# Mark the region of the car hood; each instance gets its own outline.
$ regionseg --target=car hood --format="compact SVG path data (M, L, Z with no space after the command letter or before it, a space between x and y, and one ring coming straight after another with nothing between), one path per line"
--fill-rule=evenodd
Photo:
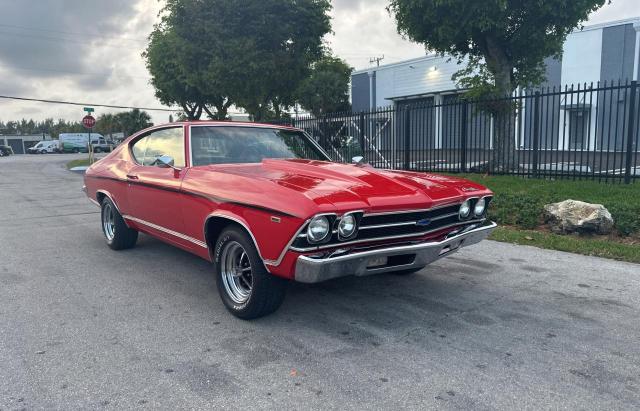
M290 193L304 196L319 204L332 204L337 211L359 209L371 211L417 208L426 208L461 200L466 197L491 193L483 186L463 179L439 175L411 172L383 170L370 167L311 160L284 160L266 159L262 163L240 164L224 167L224 172L277 185ZM210 166L218 171L220 166Z

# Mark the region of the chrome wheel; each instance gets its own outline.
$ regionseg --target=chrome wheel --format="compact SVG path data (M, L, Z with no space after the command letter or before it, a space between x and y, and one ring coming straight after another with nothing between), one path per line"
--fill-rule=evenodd
M253 284L253 280L251 264L249 257L243 246L234 240L224 245L220 259L220 266L224 287L227 294L235 304L242 304L248 301L252 291Z
M112 241L115 236L115 218L113 206L108 202L106 202L103 207L102 216L102 220L103 230L106 237L108 241Z

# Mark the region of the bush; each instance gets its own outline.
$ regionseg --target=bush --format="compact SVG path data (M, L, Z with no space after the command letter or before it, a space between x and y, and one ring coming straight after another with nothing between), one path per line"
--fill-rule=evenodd
M494 199L489 210L489 217L500 224L515 226L526 229L535 228L543 224L543 217L544 205L569 199L578 200L593 203L602 204L611 212L617 232L623 236L640 235L640 183L627 185L602 183L591 181L552 180L532 179L513 176L484 176L475 174L463 176L484 185L494 191Z

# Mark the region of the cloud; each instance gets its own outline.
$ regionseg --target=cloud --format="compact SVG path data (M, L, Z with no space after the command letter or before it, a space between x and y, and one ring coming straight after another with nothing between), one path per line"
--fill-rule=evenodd
M39 98L149 107L161 107L154 94L141 54L163 3L153 0L0 0L0 94ZM385 10L389 0L333 0L332 23L334 33L326 38L335 53L357 69L370 67L369 58L385 54L383 64L424 55L424 48L398 35L393 17ZM0 116L3 120L26 117L41 119L48 117L79 120L83 114L82 108L75 107L0 100ZM614 0L612 4L593 14L590 23L614 20L638 16L637 0ZM168 113L152 112L154 122L167 122ZM98 108L96 114L119 111Z

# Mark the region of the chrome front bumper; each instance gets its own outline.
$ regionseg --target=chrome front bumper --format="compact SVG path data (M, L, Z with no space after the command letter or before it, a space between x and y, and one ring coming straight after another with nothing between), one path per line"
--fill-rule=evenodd
M435 242L427 242L351 253L321 258L302 256L298 257L295 269L295 280L304 283L314 283L349 275L362 276L395 271L419 269L466 246L477 243L484 239L498 226L492 222L486 222L478 226L473 226L461 232L455 232L443 241ZM371 266L372 260L386 257L387 261L386 265Z

